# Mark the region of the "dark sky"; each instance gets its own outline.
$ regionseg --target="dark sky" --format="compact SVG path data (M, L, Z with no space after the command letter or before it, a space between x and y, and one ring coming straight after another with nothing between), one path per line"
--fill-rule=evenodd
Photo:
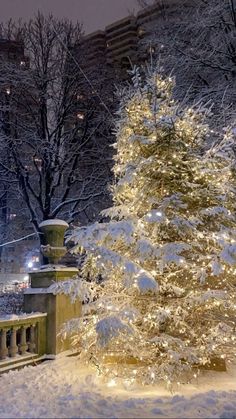
M39 9L46 14L49 12L58 17L66 17L75 21L77 20L84 23L84 28L87 33L98 29L102 29L107 25L114 22L114 21L122 18L129 14L129 12L138 11L137 0L0 0L0 20L4 21L10 18L16 19L20 17L26 20L32 16Z

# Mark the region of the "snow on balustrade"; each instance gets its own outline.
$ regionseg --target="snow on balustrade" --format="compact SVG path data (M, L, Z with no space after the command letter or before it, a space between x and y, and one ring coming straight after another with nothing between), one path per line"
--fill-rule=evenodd
M44 342L44 336L39 330L42 324L45 324L47 313L32 313L33 314L10 315L6 315L0 318L0 366L1 363L16 357L39 353L43 351L43 342L38 341L40 337Z

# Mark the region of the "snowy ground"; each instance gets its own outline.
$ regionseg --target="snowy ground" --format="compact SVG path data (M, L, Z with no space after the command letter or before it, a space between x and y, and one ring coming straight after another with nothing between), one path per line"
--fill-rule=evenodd
M0 418L7 418L132 418L236 418L236 368L230 373L205 373L196 384L181 387L178 393L172 394L160 386L141 388L134 387L130 388L123 384L113 387L108 386L97 376L95 371L82 366L75 357L71 358L61 357L54 361L48 361L36 367L26 367L22 370L8 373L0 376Z
M17 291L11 290L2 290L4 291L0 291L0 316L4 316L6 314L18 314L22 311L23 307L23 291L21 290L15 290Z

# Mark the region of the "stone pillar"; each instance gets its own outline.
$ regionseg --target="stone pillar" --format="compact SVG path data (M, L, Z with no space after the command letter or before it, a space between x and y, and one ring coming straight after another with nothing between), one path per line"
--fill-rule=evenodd
M6 333L6 329L2 329L0 332L0 360L5 359L7 357L8 353L8 349L6 343L7 338Z
M16 341L16 330L18 330L14 327L12 327L10 337L9 355L11 357L15 357L17 353L18 349Z
M26 334L26 326L21 326L20 331L20 339L19 348L19 352L21 355L25 355L27 349Z
M38 270L29 273L31 281L31 287L26 290L24 296L24 312L31 313L32 311L47 312L46 341L47 354L51 354L55 355L71 348L71 343L70 338L63 340L59 335L62 325L73 318L81 316L81 311L82 303L78 300L74 303L71 302L70 297L62 294L58 295L53 295L50 291L49 287L56 282L67 280L74 277L78 274L78 269L64 266L58 265L58 261L66 252L64 245L64 232L68 228L68 224L61 220L46 220L40 224L40 229L43 234L41 241L41 252L43 256L43 263L47 262Z

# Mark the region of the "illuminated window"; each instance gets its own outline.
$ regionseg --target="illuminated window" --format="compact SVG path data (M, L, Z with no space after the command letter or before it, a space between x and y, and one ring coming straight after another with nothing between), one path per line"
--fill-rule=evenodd
M12 220L18 215L15 213L10 213L9 215L9 219Z
M153 46L149 46L148 48L148 52L152 54L153 53L155 52L155 48Z
M144 34L145 34L145 30L143 28L139 28L138 31L138 35L140 36Z
M81 120L85 119L84 118L84 114L80 112L78 113L77 114L77 118Z
M41 171L42 167L42 159L38 158L34 158L34 162L36 165L39 171Z

